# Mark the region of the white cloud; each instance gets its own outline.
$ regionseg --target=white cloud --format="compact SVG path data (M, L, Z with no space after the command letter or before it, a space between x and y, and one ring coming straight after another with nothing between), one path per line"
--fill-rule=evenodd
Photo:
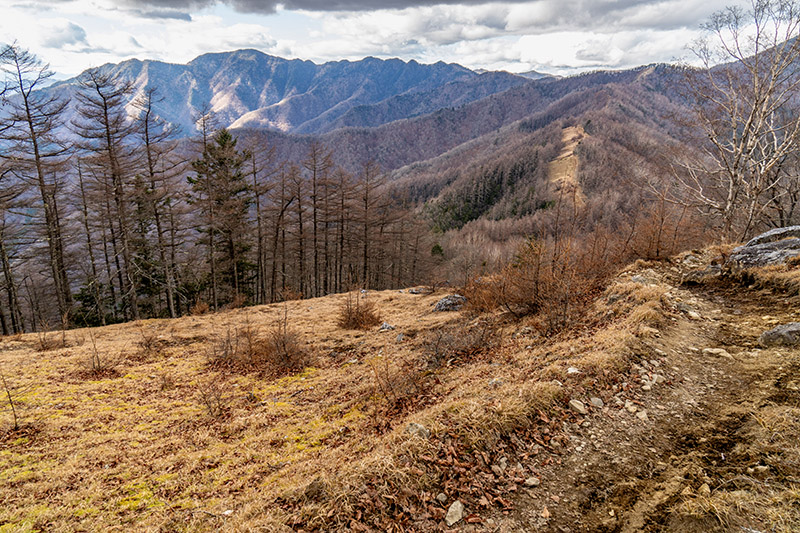
M466 5L430 5L400 9L381 9L347 12L278 10L274 15L243 15L228 7L214 6L215 1L203 2L209 8L189 10L171 6L186 6L188 2L165 2L163 8L133 9L115 0L68 0L43 4L12 5L0 20L0 34L18 38L22 44L43 57L57 71L71 75L91 66L136 56L183 63L203 53L251 47L276 55L316 60L357 59L367 55L434 61L458 62L476 68L502 68L516 71L539 69L564 74L586 69L627 67L649 62L668 61L683 54L683 47L696 36L699 23L732 0L532 0L528 2L501 2Z

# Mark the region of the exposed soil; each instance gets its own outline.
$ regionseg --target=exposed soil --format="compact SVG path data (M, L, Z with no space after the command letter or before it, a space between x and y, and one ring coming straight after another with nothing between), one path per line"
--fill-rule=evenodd
M722 282L695 288L679 287L686 266L664 266L654 272L660 281L676 287L667 294L674 307L671 325L643 340L641 360L623 385L603 398L605 406L584 417L578 417L564 429L572 442L556 462L540 467L541 485L521 492L514 512L488 521L488 531L619 532L800 531L800 507L796 433L800 403L800 356L797 349L759 347L758 336L776 325L799 320L796 302L767 290L757 290ZM666 380L643 391L641 376L650 377L659 372ZM725 353L703 351L707 348L723 348Z

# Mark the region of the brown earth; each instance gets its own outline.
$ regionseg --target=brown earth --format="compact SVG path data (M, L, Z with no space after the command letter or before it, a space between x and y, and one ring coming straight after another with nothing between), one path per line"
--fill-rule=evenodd
M671 324L652 334L643 344L640 359L625 383L604 396L606 407L586 417L580 417L566 427L571 444L557 463L541 469L541 485L519 496L517 510L507 517L496 517L494 531L600 531L613 532L800 531L800 355L796 348L761 348L758 335L778 324L800 321L796 297L722 281L696 288L679 287L686 265L670 266L663 265L648 272L651 280L673 286L666 295L675 306ZM664 375L665 382L643 391L640 376ZM624 407L625 400L634 403L636 414ZM725 353L703 352L706 348L723 348ZM692 320L685 311L697 313Z

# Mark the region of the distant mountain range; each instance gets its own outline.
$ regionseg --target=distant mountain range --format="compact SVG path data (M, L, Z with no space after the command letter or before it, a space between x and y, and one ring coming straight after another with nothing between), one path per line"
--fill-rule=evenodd
M185 135L193 135L195 118L204 105L210 105L221 127L266 129L290 133L319 134L343 127L373 127L389 122L432 112L442 108L462 105L525 83L529 78L504 72L478 73L456 64L424 64L396 59L383 60L371 57L358 61L340 61L316 64L311 61L282 59L254 50L240 50L232 52L205 54L184 65L137 59L102 66L99 70L133 82L136 92L132 99L149 87L157 87L162 100L155 109L162 118L181 127ZM73 91L81 76L53 84L48 90Z
M248 145L274 147L278 161L302 161L314 141L331 148L335 163L356 174L366 161L373 160L415 201L429 203L440 228L456 228L479 218L504 219L535 213L551 200L552 193L546 177L546 161L560 150L563 128L577 126L587 133L576 153L579 162L578 177L593 209L599 213L611 209L634 210L640 193L631 194L629 175L652 164L661 147L674 141L666 115L678 111L682 104L674 89L682 78L679 69L666 65L650 65L622 71L602 71L562 78L535 73L477 72L456 64L428 64L371 58L318 64L308 61L282 59L251 50L202 55L185 65L135 60L101 66L101 70L133 82L137 93L156 86L162 98L155 110L164 119L182 127L184 137L195 134L194 119L205 104L211 105L218 125L233 129ZM80 76L49 87L66 95L77 89Z

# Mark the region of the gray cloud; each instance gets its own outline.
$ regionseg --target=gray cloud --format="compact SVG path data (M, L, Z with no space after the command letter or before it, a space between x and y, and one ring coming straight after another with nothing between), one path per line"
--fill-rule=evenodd
M61 48L68 45L82 44L86 44L86 31L80 26L69 21L66 25L49 29L47 36L42 43L45 47L52 48Z
M476 5L487 4L486 0L124 0L125 4L134 7L157 7L189 11L219 4L228 4L238 11L246 13L253 13L270 14L275 12L278 5L290 10L303 10L320 12L341 11L368 11L380 9L397 9L441 5ZM502 0L513 3L521 3L527 0Z

